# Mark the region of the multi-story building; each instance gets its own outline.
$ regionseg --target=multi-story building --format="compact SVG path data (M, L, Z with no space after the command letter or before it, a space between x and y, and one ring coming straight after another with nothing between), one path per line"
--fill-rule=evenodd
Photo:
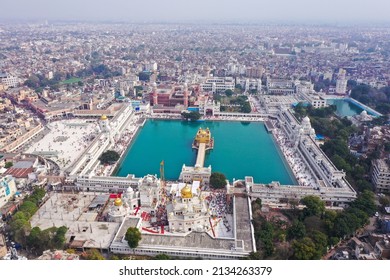
M4 85L8 87L17 87L20 83L20 79L17 77L7 74L0 74L0 82Z
M202 90L206 92L219 93L223 92L229 89L233 91L235 87L235 83L233 78L229 77L221 77L223 78L216 77L212 77L214 78L209 78L203 83L201 85Z
M261 78L261 75L262 77L264 71L262 67L260 66L258 67L247 67L246 70L246 76L249 78Z
M294 94L295 90L295 86L292 80L287 79L273 78L267 77L266 86L269 94L286 95Z
M387 193L390 192L390 168L389 163L382 159L377 159L372 162L372 164L371 179L377 192L383 193Z
M16 183L14 178L10 175L6 175L0 179L0 207L4 206L14 195L16 192Z
M314 95L306 95L307 99L314 108L320 108L327 107L328 105L325 99L321 98L320 96Z
M346 70L340 68L338 75L338 77L336 83L336 91L335 89L336 94L346 94L347 87Z
M218 116L220 113L220 107L221 105L219 101L212 100L208 98L204 98L204 99L199 100L199 112L200 114L205 116L207 115Z
M174 107L177 105L183 105L187 109L189 102L189 98L190 92L189 94L187 83L183 87L179 86L170 86L162 87L158 88L156 84L154 83L152 91L149 95L150 105L155 106Z

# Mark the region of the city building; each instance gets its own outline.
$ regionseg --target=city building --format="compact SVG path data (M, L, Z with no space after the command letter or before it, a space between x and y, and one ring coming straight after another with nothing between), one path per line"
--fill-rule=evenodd
M229 89L233 91L235 87L235 83L233 78L229 77L214 77L212 78L207 78L205 82L201 84L201 87L202 91L207 92L218 93L222 93Z
M172 200L166 206L170 232L180 232L184 233L193 231L200 232L206 232L210 227L210 214L205 199L201 196L200 185L200 181L195 181L192 183L185 183L173 184L171 187L170 192L172 196Z
M11 88L18 87L20 83L20 79L19 78L8 74L2 73L0 73L0 82L7 87L13 87Z
M157 83L153 83L152 91L149 95L150 105L157 109L161 108L162 109L167 109L170 107L174 107L178 105L182 105L182 110L187 108L189 104L190 93L188 89L188 86L185 82L183 86L168 85L157 87Z
M382 159L377 159L372 161L371 180L372 181L376 191L380 193L389 193L390 191L390 168L389 164L386 160Z
M347 87L346 70L345 70L341 68L340 67L336 82L336 86L335 93L338 94L342 95L346 94Z
M283 95L290 95L295 93L295 86L292 80L279 78L275 78L267 77L266 84L266 86L268 94Z
M10 175L7 175L0 178L0 207L3 207L15 194L17 190L16 185L15 179Z

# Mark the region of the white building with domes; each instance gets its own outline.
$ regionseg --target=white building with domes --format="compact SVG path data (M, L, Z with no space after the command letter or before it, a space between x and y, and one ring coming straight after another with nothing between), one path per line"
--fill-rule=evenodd
M170 191L172 199L166 206L169 225L169 231L173 233L175 232L186 233L194 231L199 232L205 232L209 230L210 226L210 214L207 203L204 198L200 189L200 183L195 180L192 184L182 183L172 185Z
M316 136L314 128L312 128L310 120L308 116L307 116L303 118L301 125L300 134L307 135L314 139L315 139Z
M108 118L106 115L102 115L100 118L99 123L99 127L101 131L101 132L105 133L109 133L110 131L110 126Z
M110 223L111 222L122 222L128 213L128 208L127 206L123 204L123 202L121 198L116 198L113 203L109 210L108 215Z
M161 183L160 179L158 179L156 175L147 175L141 179L139 183L139 187L138 187L140 195L139 194L140 200L140 202L141 206L155 208L160 198L160 191Z

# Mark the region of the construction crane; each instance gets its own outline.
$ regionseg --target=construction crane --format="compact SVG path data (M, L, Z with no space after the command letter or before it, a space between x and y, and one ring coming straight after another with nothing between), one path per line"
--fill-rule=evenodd
M160 178L162 182L165 182L164 167L164 160L162 160L160 164Z
M165 177L164 164L164 160L162 160L160 164L160 172L161 188L161 195L163 196L163 200L164 202L162 203L166 203L166 196L165 181Z

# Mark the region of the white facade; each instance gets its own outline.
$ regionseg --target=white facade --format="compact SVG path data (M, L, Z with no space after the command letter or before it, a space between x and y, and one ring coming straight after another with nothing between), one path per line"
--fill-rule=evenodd
M304 94L309 94L314 92L314 84L310 83L312 82L302 81L296 81L295 85L296 93L299 94L303 93Z
M375 187L377 192L384 193L389 193L390 191L390 169L389 165L386 161L382 159L377 159L379 160L374 160L372 166L372 171L371 175L372 181Z
M346 94L347 86L346 71L344 69L340 69L338 74L338 78L336 82L336 94Z
M278 94L285 95L294 94L295 92L295 86L292 80L276 78L273 78L267 77L266 86L267 86L267 90L269 94Z
M140 197L140 202L141 206L155 208L156 204L160 199L160 193L161 181L156 176L152 175L146 175L140 182L140 184L138 188L139 189Z
M207 167L197 167L187 166L183 164L182 170L178 179L184 182L190 183L194 181L200 181L202 185L208 185L210 181L211 171L211 166Z
M17 77L12 76L8 75L5 77L1 78L1 83L7 86L8 87L15 87L19 86L20 82L20 79Z
M207 99L208 100L202 101L199 104L199 113L202 115L207 115L208 112L211 112L211 115L214 116L218 116L220 113L220 102Z
M312 98L314 99L310 99L310 104L315 108L320 108L327 107L328 105L325 99L317 98L319 99Z
M315 180L315 186L302 186L295 188L288 189L289 195L296 193L292 198L297 198L302 196L302 189L308 189L304 192L310 194L314 192L333 206L342 206L350 202L356 198L356 193L346 179L346 175L344 171L340 171L336 167L321 149L315 141L315 131L311 128L310 121L306 116L300 124L289 110L282 110L278 115L278 119L281 127L288 140L292 145L293 148L305 164L308 170ZM260 191L265 191L262 187ZM278 193L279 196L281 190Z
M167 216L169 224L169 232L180 232L185 233L193 231L202 232L206 231L210 228L210 224L209 220L210 216L208 209L207 203L201 195L200 186L199 182L194 181L191 185L185 183L173 184L170 191L172 195L173 200L167 204Z
M235 86L235 84L234 79L230 77L226 77L222 78L215 77L213 78L208 78L205 82L201 84L201 87L203 91L208 92L217 93L226 91L227 89L234 90Z
M17 190L16 187L16 183L14 178L10 175L6 175L6 176L1 178L0 181L0 207L2 207L13 197Z

